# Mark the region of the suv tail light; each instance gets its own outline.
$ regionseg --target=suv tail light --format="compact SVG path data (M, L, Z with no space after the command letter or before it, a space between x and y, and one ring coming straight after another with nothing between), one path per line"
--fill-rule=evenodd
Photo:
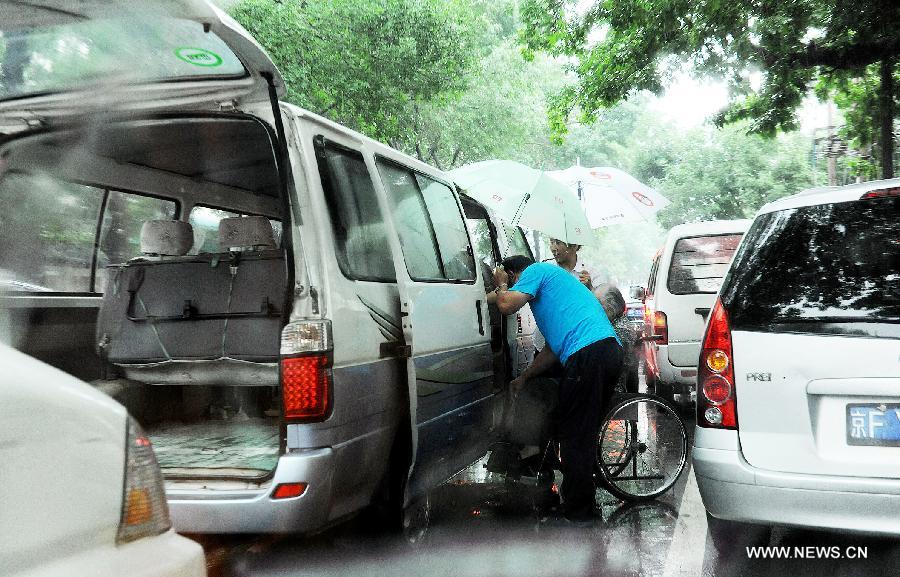
M652 334L661 337L658 339L654 339L657 344L666 345L668 341L667 317L665 313L660 311L653 311L653 317Z
M129 416L127 427L127 440L125 460L125 480L120 521L115 543L121 544L166 532L171 526L162 475L149 439L134 419Z
M281 339L280 379L284 419L295 422L310 422L326 420L331 410L332 388L333 377L331 368L332 364L333 343L330 320L309 320L290 323L283 329Z
M697 421L698 426L710 428L737 429L736 410L736 397L732 347L729 322L727 312L718 298L712 311L703 341L698 370Z

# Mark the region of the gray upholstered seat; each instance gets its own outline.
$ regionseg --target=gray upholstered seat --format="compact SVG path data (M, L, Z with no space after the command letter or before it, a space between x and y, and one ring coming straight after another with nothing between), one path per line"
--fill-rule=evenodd
M140 245L142 255L151 257L170 256L182 256L187 254L193 243L193 228L189 223L175 220L151 220L145 222L142 226L140 234Z
M109 279L98 321L98 342L101 355L121 369L128 378L152 383L237 384L277 384L277 365L286 276L284 259L275 246L271 226L265 217L223 219L224 230L220 229L220 238L225 239L229 251L215 254L186 255L192 243L191 225L182 222L172 225L150 220L142 229L142 248L147 257L110 267Z

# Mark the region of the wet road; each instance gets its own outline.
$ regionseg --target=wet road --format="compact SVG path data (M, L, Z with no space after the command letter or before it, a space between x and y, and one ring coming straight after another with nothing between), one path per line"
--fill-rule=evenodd
M673 490L648 503L626 504L604 491L597 491L604 522L595 528L553 527L541 522L541 510L536 507L537 489L521 483L507 484L502 477L487 473L480 461L432 493L429 529L417 543L410 543L374 527L361 516L314 537L203 536L211 577L307 575L351 577L357 575L384 577L429 575L534 577L602 575L645 576L750 576L789 575L793 577L830 575L845 576L900 576L900 541L777 528L766 544L815 554L806 548L819 547L830 552L865 551L866 559L835 558L751 559L742 544L719 554L706 535L706 517L693 476L688 468Z

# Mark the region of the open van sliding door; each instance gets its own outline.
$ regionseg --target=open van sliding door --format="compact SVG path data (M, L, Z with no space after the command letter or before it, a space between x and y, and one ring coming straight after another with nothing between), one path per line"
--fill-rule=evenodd
M386 157L377 155L375 162L380 179L379 188L388 222L397 276L404 343L400 354L406 357L413 455L405 499L406 505L484 454L489 444L494 390L489 323L484 284L479 277L459 201L451 186L437 178Z

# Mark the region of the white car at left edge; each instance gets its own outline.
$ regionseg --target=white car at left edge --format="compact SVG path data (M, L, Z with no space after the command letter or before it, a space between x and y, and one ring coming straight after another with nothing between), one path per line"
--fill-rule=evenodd
M200 545L172 531L160 470L149 441L122 405L75 378L0 343L0 544L0 575L7 577L123 577L206 577L206 566Z

